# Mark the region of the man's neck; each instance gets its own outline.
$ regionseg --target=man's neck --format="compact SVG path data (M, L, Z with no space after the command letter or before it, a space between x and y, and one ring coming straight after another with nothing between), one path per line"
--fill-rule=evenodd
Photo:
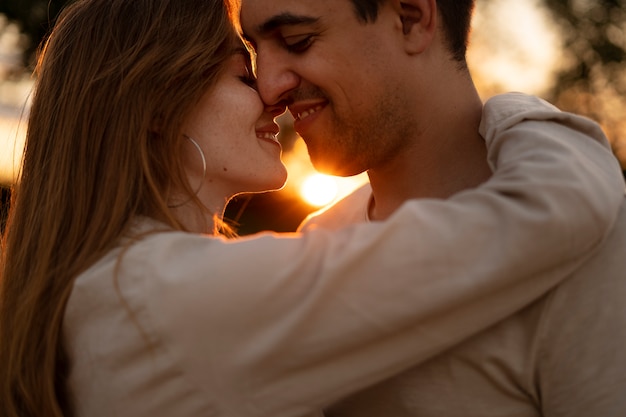
M482 104L477 97L460 106L450 107L454 110L442 117L437 124L438 128L430 129L425 137L416 138L406 150L381 166L368 170L373 196L373 201L369 215L371 219L380 220L387 218L405 201L412 198L447 198L460 191L478 186L490 177L491 171L487 163L487 152L485 144L478 131L482 112Z

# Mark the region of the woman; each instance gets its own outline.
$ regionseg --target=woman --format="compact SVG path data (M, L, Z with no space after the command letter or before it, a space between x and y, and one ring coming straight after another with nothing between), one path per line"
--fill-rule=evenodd
M286 179L273 119L283 108L264 108L253 88L249 59L229 19L233 8L219 0L81 0L66 9L47 42L37 68L38 77L29 122L24 163L3 242L0 299L0 409L2 416L144 416L171 415L295 416L314 411L341 397L423 360L506 316L551 287L606 234L618 208L621 177L613 178L610 154L582 133L568 130L567 140L552 136L543 143L547 157L529 167L517 160L525 140L501 143L499 137L515 136L515 125L503 132L486 131L494 162L506 167L482 188L446 202L410 202L387 222L355 227L332 235L321 232L283 237L270 234L235 241L208 234L226 229L220 218L226 203L234 194L279 189ZM509 255L488 269L472 267L490 262L489 237L506 230L498 244L513 247L521 240L534 238L523 233L528 223L552 228L531 253ZM455 237L440 233L443 226L460 218L462 227L475 228L477 247L462 249L468 261L448 262ZM544 118L563 117L535 102L509 107L534 112ZM589 151L564 164L559 157L584 142ZM568 245L559 245L559 234L575 231L579 237ZM520 273L499 278L499 262ZM448 317L464 320L463 331L455 331ZM574 211L569 208L582 199L591 200ZM563 213L555 219L545 215L556 208ZM431 295L450 294L433 304ZM555 179L546 186L541 185L546 174ZM414 249L424 239L430 246Z

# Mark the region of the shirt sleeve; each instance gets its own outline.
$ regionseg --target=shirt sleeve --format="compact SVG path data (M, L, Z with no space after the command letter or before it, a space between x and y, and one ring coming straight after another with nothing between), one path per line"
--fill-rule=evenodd
M544 417L590 416L621 417L626 411L626 353L626 288L624 252L626 248L626 204L616 228L603 245L603 250L588 262L549 295L536 338L533 355L535 374L532 380L537 382L538 401Z
M522 95L487 103L483 129L495 175L481 187L458 194L447 200L410 200L385 222L357 225L334 232L319 230L300 235L284 236L268 234L232 241L173 232L165 239L156 235L129 249L124 259L141 263L141 271L132 272L124 260L120 270L125 276L150 276L150 284L137 287L148 300L148 319L162 336L192 385L218 400L225 415L288 417L314 412L347 395L419 363L513 313L549 290L592 255L611 229L625 190L619 167L596 123L558 111L543 102Z

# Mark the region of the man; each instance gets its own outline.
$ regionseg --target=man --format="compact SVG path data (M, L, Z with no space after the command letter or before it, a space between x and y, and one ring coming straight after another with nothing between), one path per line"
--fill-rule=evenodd
M409 198L445 199L482 185L492 174L479 128L484 109L464 60L473 6L472 0L243 0L240 17L243 31L257 55L258 89L266 104L286 103L295 119L295 128L306 142L312 162L318 170L336 175L351 175L367 171L371 183L309 221L302 228L333 228L353 222L385 219ZM625 388L626 340L626 211L624 204L613 232L599 250L572 273L563 284L514 315L445 352L415 368L339 401L325 412L330 416L619 416L626 410ZM571 119L521 121L517 134L542 135L570 129ZM497 248L494 258L505 259L518 249L522 253L526 248ZM453 224L450 231L471 245L472 230L454 230ZM529 100L515 96L502 96L491 103L492 107L511 100ZM562 236L564 245L575 236ZM540 237L545 231L528 231Z

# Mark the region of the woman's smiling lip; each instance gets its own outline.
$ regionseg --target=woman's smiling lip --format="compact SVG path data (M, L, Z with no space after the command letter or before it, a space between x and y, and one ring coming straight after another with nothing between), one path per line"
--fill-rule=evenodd
M256 134L257 138L276 144L280 146L280 142L279 142L277 137L280 130L279 126L275 122L270 124L256 128Z

